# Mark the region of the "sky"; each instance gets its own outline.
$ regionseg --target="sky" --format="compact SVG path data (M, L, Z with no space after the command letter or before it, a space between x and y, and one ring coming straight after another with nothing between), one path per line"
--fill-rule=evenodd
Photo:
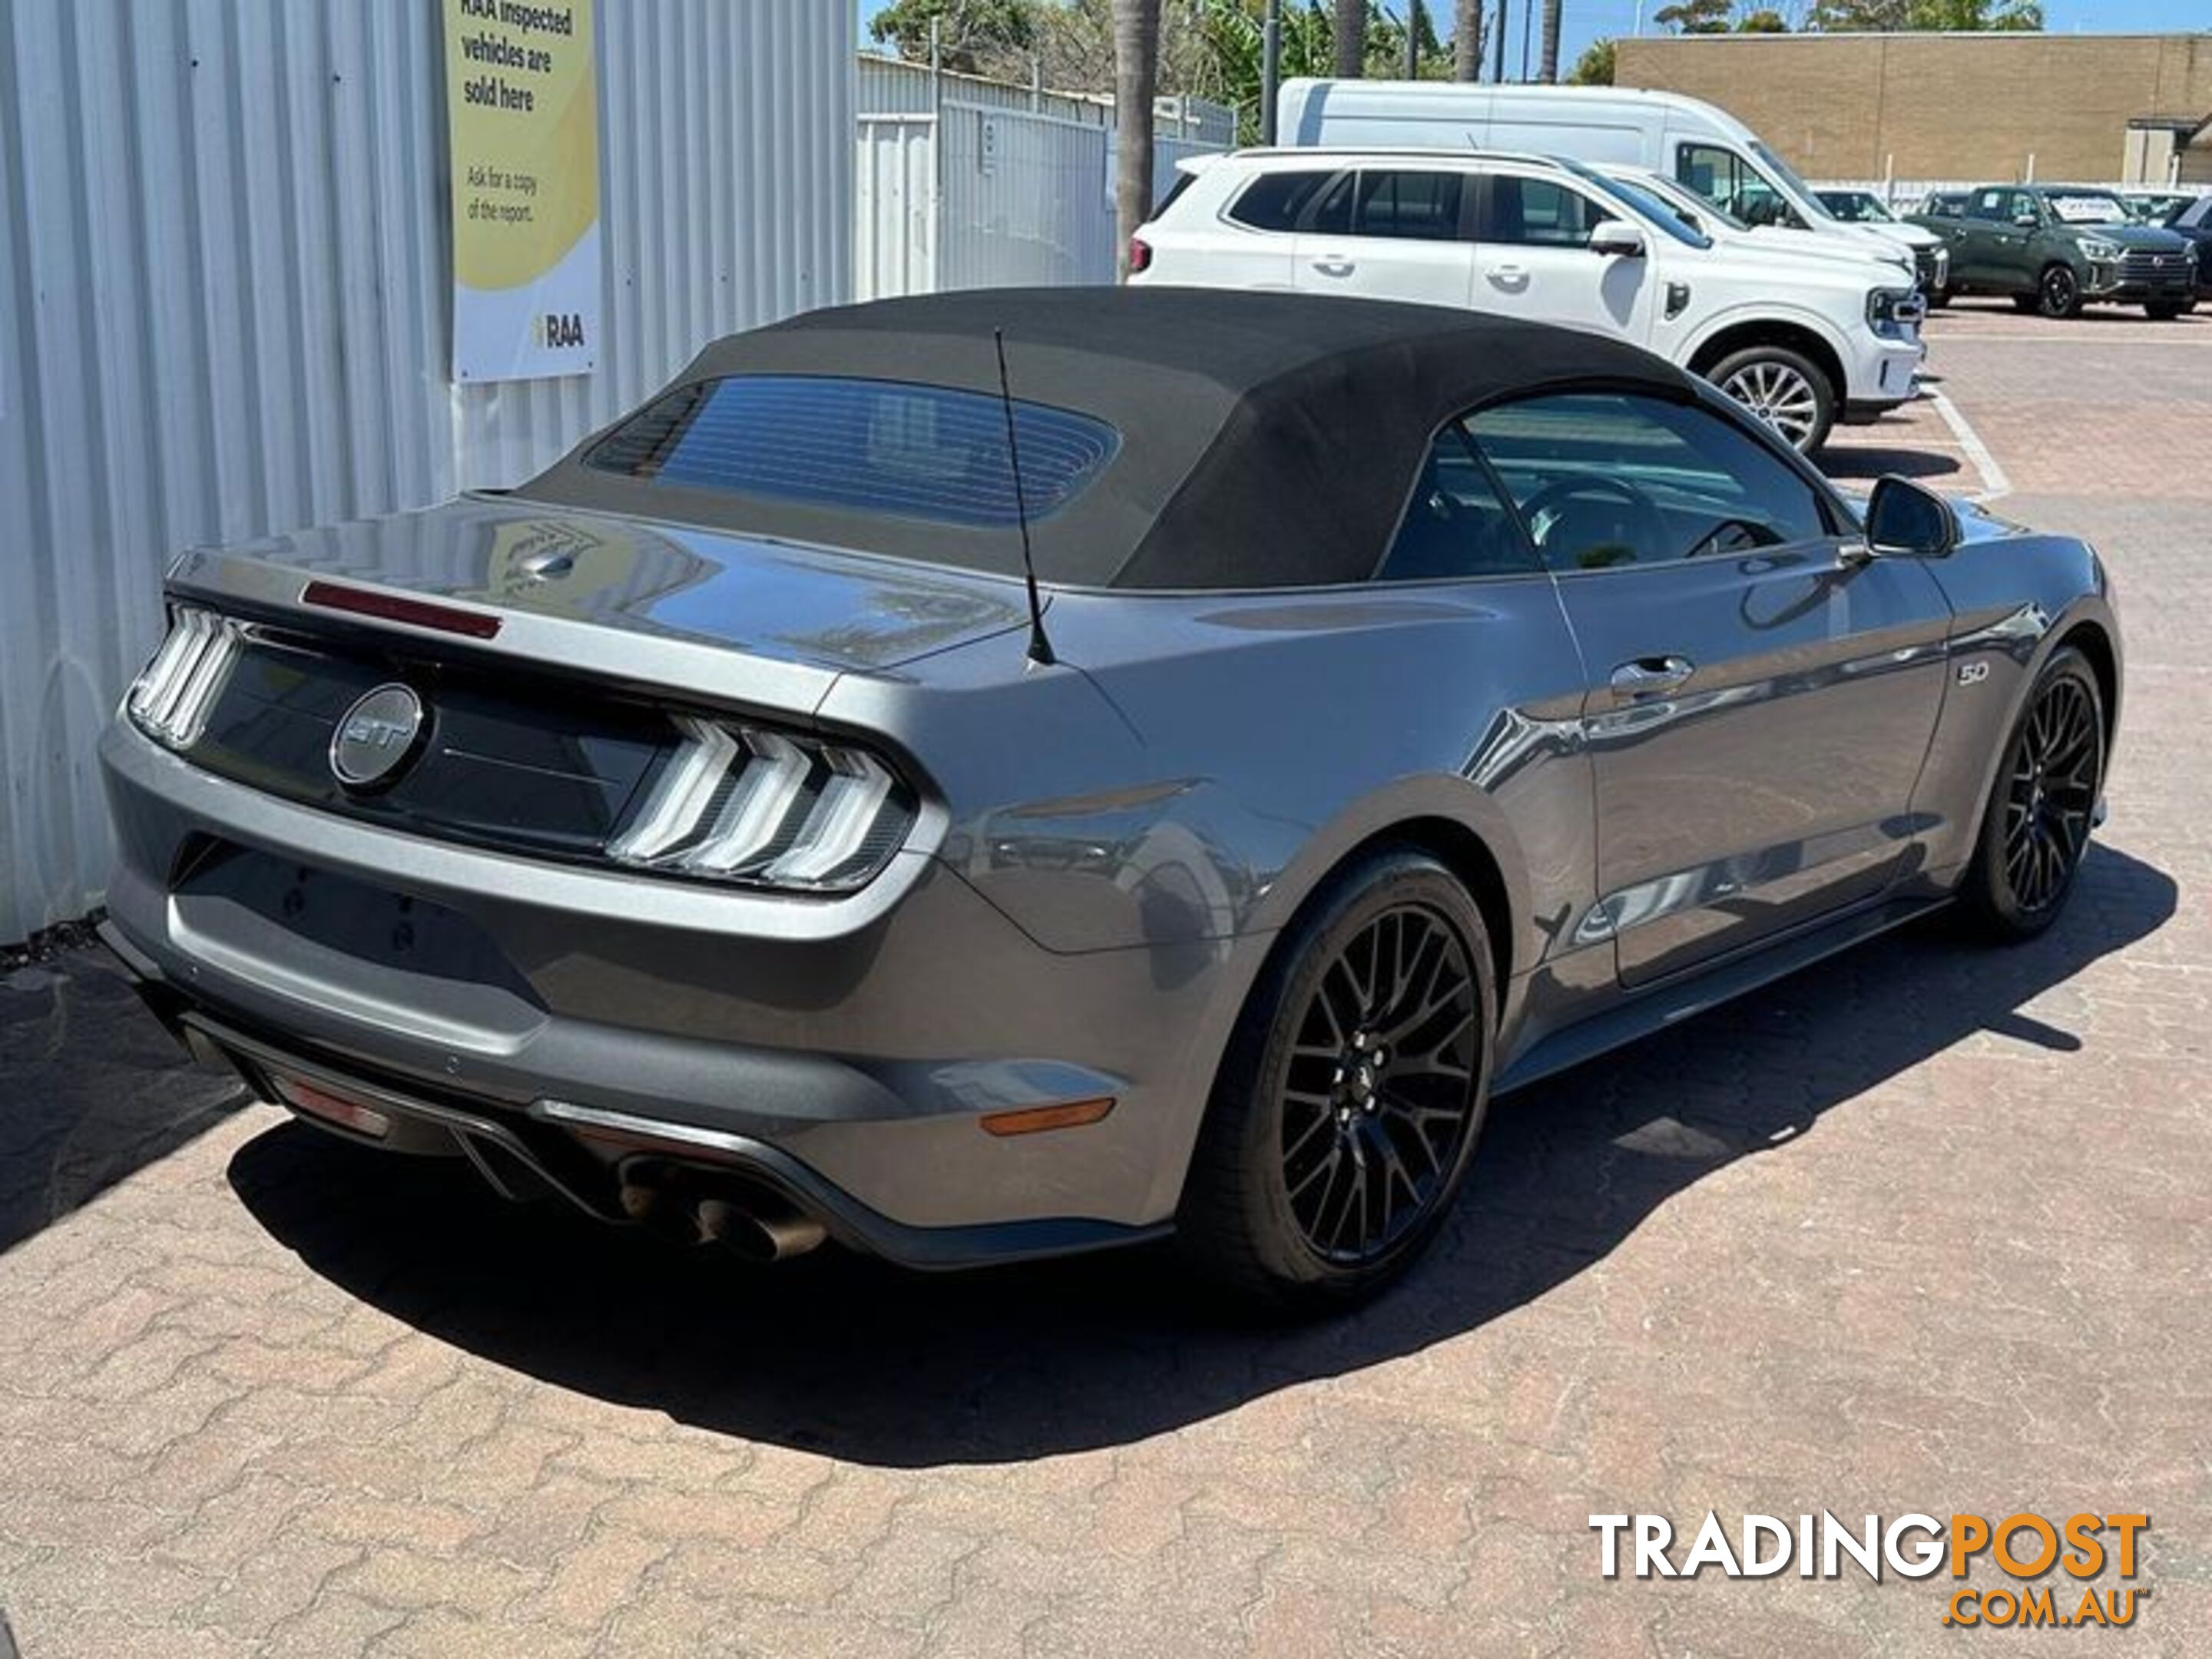
M2212 7L2204 0L2043 0L2047 31L2053 33L2151 33L2212 28ZM1650 15L1666 4L1668 0L1564 0L1561 54L1564 69L1596 37L1634 33L1640 15L1648 30ZM1531 0L1512 0L1513 15L1509 52L1509 70L1518 71L1522 15L1531 9ZM865 44L866 21L883 6L876 0L857 0ZM1424 0L1433 13L1449 16L1450 0ZM1402 16L1406 0L1381 0L1386 9ZM1532 37L1529 46L1532 64L1536 44Z

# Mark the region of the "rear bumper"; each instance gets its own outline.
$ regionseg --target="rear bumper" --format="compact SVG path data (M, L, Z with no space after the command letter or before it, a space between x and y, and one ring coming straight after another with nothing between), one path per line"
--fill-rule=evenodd
M848 1243L922 1267L1055 1254L1156 1237L1171 1218L1214 1066L1263 939L1178 951L1169 975L1147 946L1060 955L1038 946L950 869L931 859L878 879L898 884L842 924L811 902L727 906L702 893L623 874L578 872L395 834L276 799L198 770L118 724L101 750L121 854L104 933L171 1028L236 1066L266 1095L274 1073L381 1093L396 1113L533 1160L555 1187L592 1213L615 1219L622 1163L641 1153L742 1174L779 1194ZM979 1125L992 1112L1100 1097L1116 1102L1103 1121L1046 1133L1001 1138Z
M947 1270L1085 1253L1150 1242L1172 1231L1166 1222L1135 1226L1073 1216L920 1228L883 1215L770 1141L617 1111L574 1109L566 1103L543 1099L522 1109L368 1075L357 1063L312 1055L212 1017L161 977L158 971L110 921L100 927L100 938L132 973L141 997L165 1026L203 1061L228 1066L260 1097L289 1107L302 1121L380 1151L465 1156L501 1195L516 1199L553 1193L598 1221L624 1224L635 1219L621 1202L623 1181L641 1162L686 1176L703 1190L755 1194L762 1209L778 1208L812 1219L840 1243L917 1270ZM377 1138L358 1133L286 1099L288 1085L304 1084L367 1107L392 1127Z

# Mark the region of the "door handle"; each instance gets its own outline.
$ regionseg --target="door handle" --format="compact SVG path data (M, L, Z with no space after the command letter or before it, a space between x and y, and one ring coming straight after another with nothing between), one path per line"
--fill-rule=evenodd
M1356 268L1353 260L1338 256L1326 256L1314 259L1311 263L1312 269L1321 275L1334 277L1350 276Z
M1489 278L1494 285L1516 288L1525 286L1528 281L1528 271L1524 268L1515 264L1492 267L1488 273Z
M1609 687L1616 698L1625 700L1674 691L1687 682L1695 672L1695 665L1684 657L1670 655L1638 659L1615 667L1610 676Z

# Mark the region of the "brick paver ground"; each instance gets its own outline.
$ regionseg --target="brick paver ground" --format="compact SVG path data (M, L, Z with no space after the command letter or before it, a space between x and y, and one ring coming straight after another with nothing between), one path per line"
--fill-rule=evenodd
M497 1205L455 1172L356 1154L173 1061L103 963L83 953L0 980L0 1595L26 1654L753 1652L766 1654L1950 1654L2011 1650L2016 1632L1942 1629L1943 1582L1601 1580L1592 1512L1882 1514L2149 1512L2134 1628L2042 1634L2039 1651L2179 1655L2212 1651L2212 1155L2203 1093L2212 990L2212 799L2201 734L2212 700L2206 457L2212 454L2212 321L2055 325L1964 307L1936 320L1936 368L2016 486L2007 511L2096 536L2118 575L2130 635L2128 726L2106 830L2069 917L2037 945L1992 955L1929 928L1882 942L1500 1108L1460 1213L1432 1258L1393 1297L1359 1316L1298 1332L1218 1329L1178 1303L1146 1259L959 1279L917 1279L824 1254L759 1275ZM1949 476L1924 412L1871 434L1942 483Z

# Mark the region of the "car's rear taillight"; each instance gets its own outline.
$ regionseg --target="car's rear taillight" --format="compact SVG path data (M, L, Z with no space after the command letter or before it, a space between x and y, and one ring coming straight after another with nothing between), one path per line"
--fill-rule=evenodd
M1152 261L1153 251L1151 245L1139 237L1133 237L1130 241L1127 270L1132 275L1147 271Z
M849 744L743 724L682 716L676 722L682 738L641 805L606 849L616 862L663 872L800 890L837 891L857 889L878 874L903 842L915 818L914 797L884 761Z
M236 661L241 630L236 621L201 609L186 607L175 611L168 635L132 687L125 704L132 719L145 732L172 748L185 750L196 741Z

